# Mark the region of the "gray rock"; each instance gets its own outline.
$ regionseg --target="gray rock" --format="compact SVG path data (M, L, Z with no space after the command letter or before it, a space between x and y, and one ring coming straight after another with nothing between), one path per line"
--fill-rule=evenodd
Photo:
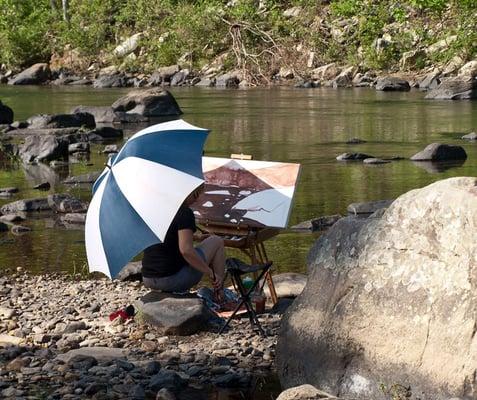
M393 200L380 200L376 201L366 202L353 203L347 206L347 210L348 214L353 215L370 215L380 209L387 208L392 204Z
M67 213L60 219L64 222L72 224L85 224L86 217L86 213Z
M68 135L73 135L78 133L81 128L77 127L72 127L68 128L43 128L35 129L31 128L21 129L17 129L9 132L9 134L13 135L14 137L31 136L35 135L40 136L50 136L48 135L59 137L64 137Z
M373 165L386 164L391 162L389 160L385 160L378 158L367 158L363 160L364 165L365 164Z
M276 362L282 384L287 387L308 383L344 397L379 399L387 398L380 388L392 388L397 381L406 391L406 399L443 400L465 392L470 399L477 396L476 388L466 385L477 366L472 354L476 340L456 341L456 337L472 338L476 321L476 283L467 279L475 273L476 265L471 255L477 250L473 231L467 224L477 212L476 178L453 178L437 182L422 189L411 191L399 197L380 218L367 219L343 218L316 241L308 256L308 285L282 318Z
M362 139L358 138L352 138L348 140L344 143L349 144L359 144L366 143L366 141Z
M5 193L10 194L18 193L19 191L19 189L15 187L6 187L4 188L0 188L0 192L1 194Z
M304 288L306 284L307 279L306 275L298 273L288 272L290 273L284 273L273 275L273 280L276 293L278 298L289 297L297 297L301 293ZM270 290L267 284L264 287L264 291L267 297L270 297Z
M6 223L10 223L17 222L25 220L21 215L17 214L6 214L8 215L4 215L0 216L0 220Z
M186 298L166 298L159 301L147 303L137 302L138 311L142 316L143 320L162 330L165 335L190 335L195 333L204 328L211 316L204 304L200 299Z
M467 159L467 155L464 149L460 146L449 145L437 143L433 143L428 145L425 149L411 157L411 161L436 161L459 160L463 160Z
M328 399L333 399L337 398L332 395L317 389L313 386L308 384L303 385L287 389L281 393L276 400L305 400Z
M169 370L160 370L156 375L152 376L149 383L148 388L154 391L158 391L163 388L166 388L176 390L181 388L187 386L187 381L183 379L180 375L173 371Z
M375 157L366 154L360 153L344 153L336 157L336 160L341 161L350 161L363 160L369 158L373 158Z
M166 82L171 82L172 78L180 71L180 69L179 65L170 65L172 66L167 66L159 68L159 69L152 74L149 80L148 84L151 86L156 86Z
M175 395L170 390L166 388L161 388L163 389L160 389L156 396L156 400L175 400L177 399Z
M101 127L87 133L89 136L94 135L98 136L102 139L118 139L123 137L123 131L124 130L111 127Z
M77 142L79 143L74 143L69 145L68 148L68 153L71 154L79 152L90 152L90 147L89 143L85 142Z
M473 141L477 140L477 134L476 132L472 132L470 133L465 135L460 138L462 139L472 141Z
M77 184L94 183L99 176L100 176L101 172L94 172L92 173L84 174L76 176L69 177L63 181L63 183L68 184Z
M204 87L214 87L215 85L215 78L203 78L195 84L195 86Z
M227 73L217 76L216 79L215 86L217 87L236 88L239 86L240 82L240 78L236 72L230 72L232 73Z
M109 362L119 358L126 358L128 352L126 349L107 347L86 347L82 348L76 349L71 350L66 353L59 354L55 359L67 363L76 356L87 356L95 358L99 362Z
M60 213L78 213L87 212L88 204L68 194L52 194L47 197L48 204L53 211Z
M432 90L436 88L440 85L441 82L439 78L441 74L441 72L439 71L435 71L428 74L420 81L418 85L420 90Z
M409 82L401 78L393 77L387 76L389 77L384 77L378 78L376 85L376 90L381 91L409 91L410 87Z
M18 235L19 235L32 231L32 229L26 226L20 225L12 225L10 229L13 234Z
M189 79L190 73L190 71L186 69L185 69L176 73L171 79L171 86L180 86L186 83L187 79Z
M115 113L112 107L106 106L81 106L81 105L72 109L70 113L87 113L93 115L96 124L101 123L120 123L121 121L120 116Z
M48 182L43 182L39 184L34 186L33 189L40 190L44 190L46 191L50 189L51 187L50 183Z
M10 203L8 203L0 207L0 212L5 215L6 214L12 214L23 211L25 212L40 211L51 210L51 207L49 206L47 198L36 198L34 199L24 199L20 200Z
M128 79L124 74L120 73L116 73L114 74L103 74L96 78L93 82L93 87L98 88L109 88L116 87L116 88L129 86Z
M183 114L179 106L173 96L167 91L155 89L150 89L146 90L140 90L131 92L127 95L119 99L113 103L112 107L115 112L123 112L133 114L138 114L145 117L158 117Z
M130 262L123 268L121 270L117 276L116 279L120 280L121 281L136 280L137 277L142 276L142 263L141 261L137 261L135 262Z
M459 78L453 78L444 81L436 88L432 90L426 95L425 99L448 100L462 100L477 99L477 80L466 81Z
M32 85L41 84L47 81L50 77L50 70L48 64L44 63L38 63L28 68L17 75L13 78L8 81L8 85Z
M27 121L29 125L28 128L31 129L52 129L65 128L78 127L95 128L95 120L93 115L85 112L78 112L71 114L61 114L51 115L43 114L30 117Z
M28 163L42 161L49 161L67 157L68 153L68 142L52 135L42 136L34 135L26 137L24 144L20 146L20 156L23 162Z
M105 146L103 150L102 149L102 153L106 154L117 153L119 150L117 145L113 144L114 145L109 145Z
M0 124L13 124L14 114L12 109L6 105L4 105L0 100Z

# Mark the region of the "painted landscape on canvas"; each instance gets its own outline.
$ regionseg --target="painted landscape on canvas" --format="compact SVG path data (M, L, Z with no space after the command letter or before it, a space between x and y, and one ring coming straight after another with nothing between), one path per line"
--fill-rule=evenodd
M203 157L203 168L205 183L205 190L192 206L196 218L201 222L214 222L257 227L267 227L286 228L300 168L300 164L263 161L233 159L209 157Z

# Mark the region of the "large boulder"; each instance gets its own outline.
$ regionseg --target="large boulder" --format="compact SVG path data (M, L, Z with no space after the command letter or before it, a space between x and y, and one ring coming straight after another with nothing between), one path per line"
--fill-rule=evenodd
M14 115L13 110L9 107L5 105L0 101L0 124L9 124L13 123Z
M126 96L119 99L111 105L115 112L124 112L134 114L138 114L147 117L158 117L183 114L179 106L173 96L168 91L156 89L152 89L133 91Z
M463 160L467 159L467 155L463 147L459 146L442 144L438 143L433 143L428 145L425 149L417 153L411 157L411 161L438 161L459 160Z
M460 100L477 99L477 80L464 80L461 78L454 78L443 81L437 88L432 90L426 95L425 99L448 100Z
M21 145L19 153L22 161L26 163L42 161L49 161L63 158L64 160L68 155L68 141L56 136L50 135L41 136L37 135L27 136L23 145Z
M48 64L44 63L39 63L32 66L18 74L10 80L9 79L8 84L13 85L34 85L43 83L50 79L50 75L51 73Z
M316 241L308 256L308 281L304 290L284 316L277 346L277 365L282 383L287 388L308 382L334 395L383 400L396 388L405 388L408 400L443 400L451 397L476 398L477 338L474 331L477 324L477 246L475 239L477 224L477 179L464 177L444 180L402 195L379 217L364 219L349 217L342 219Z
M106 106L84 106L80 105L72 109L71 113L75 114L76 113L87 113L92 114L96 123L120 123L121 121L118 115L113 111L112 107Z
M29 125L29 129L47 129L51 128L55 129L60 128L83 127L89 128L93 128L96 126L94 116L91 114L84 112L78 112L80 113L66 114L61 114L51 115L43 114L37 115L30 117L27 121Z

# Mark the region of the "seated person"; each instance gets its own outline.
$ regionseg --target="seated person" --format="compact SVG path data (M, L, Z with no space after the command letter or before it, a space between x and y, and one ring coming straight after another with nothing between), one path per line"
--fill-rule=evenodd
M193 241L193 234L196 230L195 218L193 212L189 207L197 198L203 189L202 185L189 195L179 209L166 234L164 242L153 245L145 249L142 264L143 281L145 286L151 289L167 292L185 292L199 283L204 275L209 277L213 284L217 302L221 303L223 299L223 286L225 263L224 241L219 237L211 235L194 248Z

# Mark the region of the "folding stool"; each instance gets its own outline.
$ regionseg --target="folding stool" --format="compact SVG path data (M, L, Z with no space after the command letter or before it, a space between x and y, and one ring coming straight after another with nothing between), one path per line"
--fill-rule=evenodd
M253 265L249 265L236 258L230 258L226 260L227 274L230 274L234 286L238 291L240 295L240 300L237 305L232 314L227 320L220 330L219 335L223 332L243 305L246 307L252 328L256 327L261 335L266 336L265 332L262 327L253 308L250 296L254 291L262 279L272 266L272 262L268 262L264 264ZM261 271L252 283L251 287L247 291L242 282L242 276L246 274L258 272Z

